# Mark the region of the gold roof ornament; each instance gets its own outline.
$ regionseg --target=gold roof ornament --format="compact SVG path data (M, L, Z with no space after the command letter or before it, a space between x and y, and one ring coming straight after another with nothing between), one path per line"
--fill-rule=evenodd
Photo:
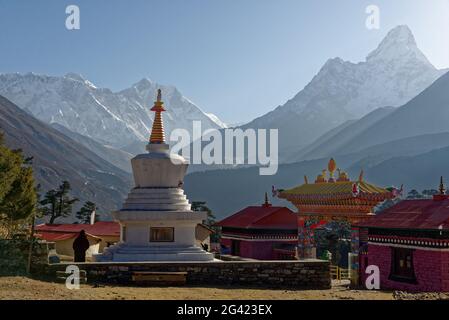
M316 179L315 183L323 183L327 182L326 179L326 169L323 169L321 174L318 175Z
M331 174L333 174L334 170L335 172L336 167L336 163L334 159L332 158L331 158L328 163L328 169Z
M266 191L265 193L265 197L264 204L261 206L266 207L270 207L271 205L271 204L268 199L268 195Z
M334 176L334 172L336 168L336 163L334 159L332 158L331 158L328 163L329 178L328 182L335 182Z
M328 181L326 175L326 169L322 170L316 177L315 183L308 183L306 175L304 178L304 184L298 186L287 190L280 191L278 197L282 199L286 199L292 202L300 211L307 212L315 210L320 213L329 207L332 212L344 209L357 211L364 210L372 210L373 204L395 197L391 191L364 181L363 176L364 172L361 170L358 181L351 181L347 172L337 168L335 160L331 158L328 163L328 168L330 175ZM357 199L354 201L354 185L358 191ZM337 171L338 176L334 178L335 171ZM339 206L334 208L333 206Z
M308 179L307 175L304 175L304 183L307 184L308 184Z
M349 181L349 178L346 172L341 170L339 167L337 170L338 171L338 175L337 182L348 181Z

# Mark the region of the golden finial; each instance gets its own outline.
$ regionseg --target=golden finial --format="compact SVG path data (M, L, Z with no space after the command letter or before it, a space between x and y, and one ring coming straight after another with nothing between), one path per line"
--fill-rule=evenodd
M308 184L308 179L306 175L304 175L304 183L307 184Z
M155 115L152 127L150 138L150 143L157 144L161 144L165 143L165 135L163 125L162 116L161 112L165 111L162 100L161 95L161 89L158 89L157 94L157 99L154 104L154 106L150 110L155 112Z
M261 206L265 207L269 207L271 206L271 202L270 204L268 198L268 194L269 193L265 192L265 200L263 205Z
M349 181L349 179L346 172L341 170L340 168L337 169L338 173L338 177L337 181Z
M446 191L443 180L443 176L441 176L440 179L439 191L441 195L444 195Z
M331 158L328 163L328 169L331 177L333 177L333 174L336 168L336 163L334 159L332 158Z
M321 174L318 174L316 179L315 182L316 183L322 183L326 182L326 169L323 169Z
M328 165L329 177L328 182L335 182L334 176L334 172L336 168L336 163L334 159L332 158L331 158L328 163Z
M358 181L361 182L363 181L363 178L364 172L362 168L359 175L359 177Z

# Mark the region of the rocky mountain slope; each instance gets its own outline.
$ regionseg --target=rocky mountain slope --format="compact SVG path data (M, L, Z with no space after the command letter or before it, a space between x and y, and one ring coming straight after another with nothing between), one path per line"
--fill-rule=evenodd
M364 62L354 63L337 58L328 60L309 84L294 97L283 105L243 126L243 128L279 128L281 161L291 156L292 150L297 151L307 146L323 134L348 120L357 119L380 107L391 106L396 107L402 105L414 97L436 80L446 70L437 70L427 59L419 49L411 32L407 26L398 26L390 31L376 49L369 54Z
M73 191L72 195L79 198L81 204L88 200L95 202L99 207L98 211L104 219L110 218L109 212L120 207L122 200L128 192L131 186L131 176L98 156L90 150L48 125L36 119L22 110L7 99L0 95L0 128L5 134L5 139L8 146L14 149L22 149L27 156L34 156L33 163L34 175L41 187L41 193L58 187L62 180L67 180L71 183Z
M353 123L347 127L317 146L310 152L302 157L310 159L327 156L348 154L361 151L367 148L399 140L403 140L403 144L413 144L413 139L405 139L416 137L433 135L433 140L428 139L429 147L440 145L444 145L447 141L444 136L437 134L448 132L449 114L449 73L446 73L437 80L430 86L414 98L402 106L391 111L387 112L378 109L365 117Z
M115 166L128 173L132 173L130 160L133 156L132 154L122 150L113 147L108 145L104 145L88 137L75 132L71 131L67 128L57 123L52 123L51 126L65 135L74 140L96 154L100 157L109 162Z

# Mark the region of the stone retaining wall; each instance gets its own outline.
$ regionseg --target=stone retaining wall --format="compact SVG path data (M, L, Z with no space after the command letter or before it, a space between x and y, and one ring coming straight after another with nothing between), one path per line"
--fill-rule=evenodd
M331 288L330 265L328 261L318 260L305 260L303 261L231 261L209 262L176 262L160 263L156 262L126 263L76 263L80 269L86 271L88 282L109 282L127 284L131 283L132 272L139 271L162 272L187 272L187 283L194 285L233 285L309 289L327 289ZM64 271L68 263L49 265L49 271L53 277L57 271Z
M21 275L26 273L30 244L31 240L21 239L0 239L0 275ZM54 243L50 243L33 239L33 248L31 260L31 273L45 273L49 260L49 253L54 247Z

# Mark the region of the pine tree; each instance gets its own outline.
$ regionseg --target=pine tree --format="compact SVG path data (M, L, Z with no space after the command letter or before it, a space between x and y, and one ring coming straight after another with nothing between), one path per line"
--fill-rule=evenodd
M422 191L422 195L426 196L426 197L430 198L434 195L439 194L439 191L434 189L426 189Z
M202 211L207 213L207 217L205 221L203 221L204 224L214 231L210 238L211 242L219 242L220 236L221 238L220 228L216 226L215 227L216 219L216 218L212 211L206 204L206 202L202 201L192 201L192 205L191 207L192 211Z
M206 202L200 201L193 201L191 207L192 211L200 211L207 212L207 218L205 222L205 225L209 226L213 226L215 224L216 220L215 221L216 218L212 211L208 206L207 208Z
M41 207L40 210L42 215L45 216L55 217L56 215L57 201L57 191L55 190L50 190L45 193L44 197L40 202Z
M88 224L91 222L91 218L92 212L96 210L96 204L90 201L86 201L88 202L85 202L82 208L76 213L76 217L79 221L81 223ZM95 221L98 221L98 216L95 212Z
M423 198L423 195L419 193L416 189L412 189L412 190L408 192L407 199L419 199Z
M3 227L3 237L11 237L17 228L32 215L36 208L37 198L35 184L33 176L33 171L30 166L32 158L25 158L20 150L11 150L4 145L3 134L0 132L0 222Z
M75 198L70 197L69 193L71 189L69 181L64 181L57 190L50 190L45 194L44 198L40 203L44 206L42 209L43 215L49 216L49 224L53 224L57 218L66 217L72 214L72 210L73 204L79 200Z

